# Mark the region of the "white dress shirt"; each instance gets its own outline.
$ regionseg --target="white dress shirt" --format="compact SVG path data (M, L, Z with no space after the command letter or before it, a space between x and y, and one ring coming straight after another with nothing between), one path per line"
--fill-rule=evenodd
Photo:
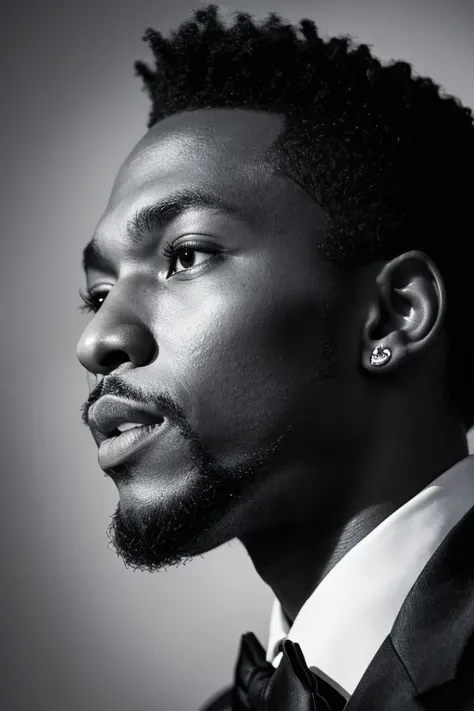
M385 638L389 633L408 593L425 566L445 537L474 504L474 453L457 463L434 480L415 496L383 521L351 549L344 556L327 574L301 608L290 629L278 600L274 600L270 621L267 660L277 667L282 657L277 648L280 642L286 638L299 643L308 667L316 672L349 699Z

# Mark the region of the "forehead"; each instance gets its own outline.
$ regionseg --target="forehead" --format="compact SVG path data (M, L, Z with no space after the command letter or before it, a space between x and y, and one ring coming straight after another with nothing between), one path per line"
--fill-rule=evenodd
M283 118L275 114L237 109L202 109L175 114L160 121L148 131L125 160L117 176L111 195L111 206L125 199L129 199L157 185L176 187L184 181L188 185L216 186L238 199L240 190L245 196L243 202L247 202L247 191L253 193L257 184L269 182L275 172L264 155L264 151L272 145L283 128Z

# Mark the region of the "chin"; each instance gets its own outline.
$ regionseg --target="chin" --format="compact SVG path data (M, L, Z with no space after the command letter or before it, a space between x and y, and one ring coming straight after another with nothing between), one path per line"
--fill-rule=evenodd
M184 503L178 504L171 511L169 506L149 505L134 506L128 499L126 503L120 501L108 529L108 535L114 549L127 567L154 572L184 563L197 556L202 555L224 544L236 536L237 532L229 522L237 517L232 510L224 512L219 508L202 513L198 506L191 512Z
M120 500L108 530L112 545L128 567L152 571L172 566L208 552L242 534L252 527L252 510L256 510L254 525L261 524L262 506L254 508L254 503L261 502L260 489L265 487L272 469L270 460L284 437L280 436L277 441L265 449L246 454L241 461L230 467L220 465L209 455L196 448L198 454L188 459L185 467L154 468L150 462L115 469L109 473L118 487ZM272 508L271 495L264 497L267 508Z
M229 480L225 480L225 486L218 486L215 482L190 481L193 477L180 478L182 484L168 487L157 486L156 482L145 483L132 477L125 479L121 476L116 482L120 497L119 502L108 529L108 533L112 546L127 567L153 572L185 562L190 559L208 552L231 540L238 535L241 521L245 518L244 510L248 501L244 489L237 491L234 486L229 491Z

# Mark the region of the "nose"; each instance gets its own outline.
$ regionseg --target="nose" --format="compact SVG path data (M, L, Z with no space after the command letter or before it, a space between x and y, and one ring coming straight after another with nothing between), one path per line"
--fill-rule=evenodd
M93 319L85 330L78 343L76 353L79 360L86 370L97 375L105 375L111 372L123 363L130 362L135 367L144 366L155 358L157 350L156 343L153 335L143 323L124 323L106 326L98 320Z

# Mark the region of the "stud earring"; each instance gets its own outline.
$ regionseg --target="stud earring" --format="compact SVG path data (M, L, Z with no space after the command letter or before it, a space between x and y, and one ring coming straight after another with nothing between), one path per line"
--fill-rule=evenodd
M377 346L372 352L370 358L370 363L372 366L379 367L385 365L391 359L392 355L391 350L382 344Z

